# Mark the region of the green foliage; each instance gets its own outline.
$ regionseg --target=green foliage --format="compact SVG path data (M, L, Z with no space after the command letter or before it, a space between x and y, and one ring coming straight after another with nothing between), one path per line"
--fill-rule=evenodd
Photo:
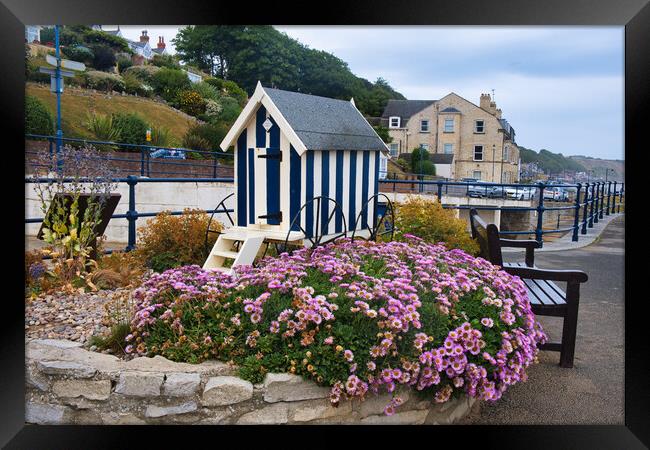
M228 132L229 126L221 122L213 123L198 124L191 127L187 132L183 138L182 147L203 151L218 151L220 143Z
M155 54L151 60L150 63L155 66L160 67L164 67L174 69L179 69L180 67L177 60L173 55L167 54L163 55L159 55Z
M124 354L124 349L127 344L125 340L126 336L130 333L130 325L127 321L126 323L119 323L112 326L108 336L92 336L89 341L89 344L96 347L101 350L111 349L113 354Z
M136 113L118 113L113 116L113 120L114 126L120 130L119 142L123 143L141 145L146 143L146 132L149 127L147 123Z
M123 77L125 88L125 92L132 95L136 95L140 96L149 97L153 94L153 88L139 80L133 73L127 71Z
M227 123L233 123L242 111L240 104L234 99L230 97L222 97L220 102L222 109L219 116L219 121Z
M417 236L430 243L444 242L448 248L459 248L470 254L477 255L479 248L477 242L472 239L467 229L467 224L465 220L456 218L452 210L444 209L439 201L425 199L418 196L409 196L405 202L396 205L395 222L395 240L403 240L408 241L408 234Z
M92 65L95 69L100 70L107 70L113 68L116 64L116 57L114 51L109 47L105 45L97 44L92 47L93 55Z
M69 59L87 64L92 64L94 60L95 56L93 50L88 47L80 45L74 46L68 46L61 49L64 56Z
M179 106L179 109L189 115L196 117L204 113L206 106L206 102L199 93L193 90L181 90L178 94L177 102Z
M191 83L184 71L176 69L162 68L154 74L152 78L152 86L157 94L170 103L175 104L180 91L191 88Z
M548 173L555 174L559 174L565 170L572 171L586 171L585 167L571 158L565 157L560 153L559 154L553 153L545 149L541 149L538 153L533 150L520 146L519 147L520 155L522 162L526 163L537 162L539 167Z
M83 83L86 88L109 92L113 91L122 92L125 90L125 84L123 78L119 75L111 73L99 71L94 71L86 71L79 76L83 81Z
M326 52L311 49L270 26L189 26L181 29L174 40L175 46L180 58L225 81L207 80L216 87L223 83L234 82L247 92L252 93L258 80L267 86L348 100L353 96L358 109L368 116L380 116L388 98L405 99L402 95L392 89L386 81L380 78L373 83L353 75L345 62ZM241 104L243 99L240 93L231 93Z
M93 135L96 140L114 142L120 139L121 133L121 129L117 127L112 116L100 114L88 114L86 123L89 130Z
M119 73L123 75L125 71L129 68L133 66L133 63L131 58L123 55L119 55L116 60Z
M234 81L230 80L224 80L220 78L207 78L204 82L216 88L220 92L224 93L225 95L233 98L243 107L247 101L248 97L245 90L238 86Z
M171 145L172 141L170 132L167 128L160 126L151 126L151 145L156 146L163 147L167 147Z
M29 134L52 135L54 132L54 119L52 115L45 105L37 98L29 95L26 96L25 113L25 133Z
M40 40L42 43L46 43L50 42L54 43L55 39L55 34L54 27L45 27L40 30Z
M416 174L431 175L435 175L436 173L435 166L430 159L430 155L428 151L424 149L419 148L415 148L411 154L410 168L411 172Z
M380 126L373 126L373 128L377 133L384 143L391 143L393 139L389 134L389 132L388 128L378 125Z
M218 89L214 86L206 82L203 81L198 83L193 84L192 90L198 93L203 99L208 100L219 101L221 96Z
M151 84L153 80L155 74L160 71L160 68L155 66L149 65L139 65L137 66L132 66L125 70L125 75L132 75L144 83Z

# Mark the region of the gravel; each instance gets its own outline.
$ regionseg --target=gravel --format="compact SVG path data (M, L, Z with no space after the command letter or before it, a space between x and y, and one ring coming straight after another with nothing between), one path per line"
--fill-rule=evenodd
M46 294L33 299L27 297L25 312L25 332L26 338L52 339L65 339L86 344L92 335L106 335L110 330L110 325L104 305L128 293L129 289L118 289L111 291L107 290L90 293L78 293L74 294L60 293Z

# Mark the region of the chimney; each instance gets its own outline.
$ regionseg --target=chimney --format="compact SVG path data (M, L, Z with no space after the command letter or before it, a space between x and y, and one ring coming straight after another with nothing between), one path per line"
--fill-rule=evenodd
M491 100L491 98L489 94L481 94L480 99L480 105L479 103L480 108L485 109L483 110L489 111Z
M497 119L501 119L502 117L502 110L500 109L496 109L496 111L495 115Z
M149 36L147 34L147 30L143 30L142 33L142 35L140 37L140 42L149 42Z
M160 49L165 49L166 45L164 41L164 37L160 36L159 35L159 40L157 44L157 48Z

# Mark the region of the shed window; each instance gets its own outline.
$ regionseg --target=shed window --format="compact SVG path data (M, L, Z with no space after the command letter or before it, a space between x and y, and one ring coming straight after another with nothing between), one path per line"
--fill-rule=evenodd
M429 132L429 120L421 120L420 123L420 131L423 132Z
M454 130L454 119L452 118L448 119L445 119L444 124L444 132L453 132Z
M399 128L401 124L401 120L399 116L391 116L389 120L389 128Z
M483 146L481 145L475 145L474 148L474 160L477 161L482 161L483 159Z

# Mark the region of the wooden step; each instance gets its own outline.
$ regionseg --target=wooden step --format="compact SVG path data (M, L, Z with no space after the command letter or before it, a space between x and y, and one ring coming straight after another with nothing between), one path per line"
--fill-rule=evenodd
M218 250L213 250L211 254L211 256L221 256L226 258L235 259L236 259L239 254L239 253L234 251Z

